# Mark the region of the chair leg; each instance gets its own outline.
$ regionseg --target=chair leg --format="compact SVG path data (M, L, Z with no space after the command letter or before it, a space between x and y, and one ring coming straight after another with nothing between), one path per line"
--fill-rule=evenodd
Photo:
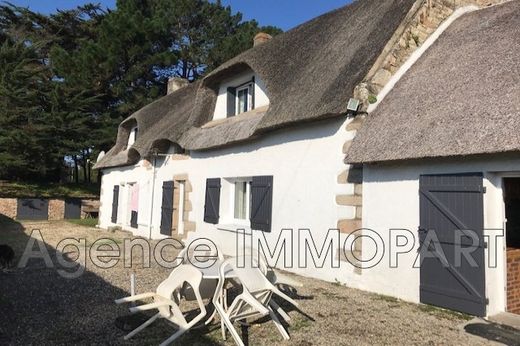
M157 313L141 325L128 334L124 337L124 340L127 340L131 338L148 326L154 322L154 321L160 317L160 313Z
M221 331L222 337L224 341L227 339L226 327L225 323L221 318Z
M234 328L232 323L227 316L221 316L222 319L224 323L227 328L238 346L244 346L244 344L235 328Z
M170 344L187 331L188 330L180 326L179 330L170 337L161 343L160 346L166 346Z
M291 321L291 317L274 301L272 299L269 304L270 304L273 309L281 315L284 320L288 323Z
M289 340L290 338L289 334L287 332L272 309L273 308L269 307L269 314L273 322L279 331L282 335L285 340Z

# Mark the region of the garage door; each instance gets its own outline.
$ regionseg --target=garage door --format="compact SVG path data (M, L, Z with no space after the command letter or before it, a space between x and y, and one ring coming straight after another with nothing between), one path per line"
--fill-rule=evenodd
M44 199L18 199L17 208L17 220L48 220L48 200Z
M81 199L66 199L65 201L64 218L67 219L80 219L81 217L81 207L82 203Z
M484 251L483 230L483 178L482 173L451 175L426 175L420 177L420 220L419 237L423 248L421 252L420 287L420 299L422 303L434 305L478 316L485 316L486 312ZM478 247L471 253L474 263L462 256L457 255L456 246L468 249L472 246L472 238L456 236L458 230L471 230L477 234L479 241ZM427 233L435 231L436 238L432 235ZM429 245L426 253L425 242ZM437 238L439 241L429 241Z

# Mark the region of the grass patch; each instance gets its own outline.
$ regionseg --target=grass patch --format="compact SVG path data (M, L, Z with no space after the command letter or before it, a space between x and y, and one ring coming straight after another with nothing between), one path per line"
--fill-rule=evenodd
M98 219L96 218L89 218L87 219L73 219L65 220L68 222L76 225L89 227L94 228L96 227L98 223Z
M311 322L309 319L305 318L306 319L300 318L296 318L290 326L290 330L293 331L297 331L308 328L311 326Z
M400 299L390 296L375 294L374 293L374 297L378 300L384 301L390 303L398 303Z
M472 316L467 314L455 311L445 309L433 306L432 305L420 304L418 308L422 311L440 318L452 320L464 320L468 321L472 319Z
M119 239L109 238L100 238L98 239L87 243L87 247L92 247L92 245L96 244L96 246L110 245L117 244L122 244L123 242L123 241Z
M47 183L12 182L4 182L0 182L0 197L5 198L88 198L97 198L99 195L99 186L96 184L77 184L69 183L65 184Z

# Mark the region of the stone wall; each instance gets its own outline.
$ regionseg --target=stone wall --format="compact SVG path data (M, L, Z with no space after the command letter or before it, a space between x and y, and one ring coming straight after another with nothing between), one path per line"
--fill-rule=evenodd
M507 254L507 311L516 314L520 314L520 249L508 249Z
M60 220L64 220L65 208L65 199L49 199L48 212L48 220L53 221ZM9 218L16 219L17 215L17 211L18 199L14 198L0 198L0 214L4 215ZM82 219L87 215L87 211L98 211L100 208L100 201L92 199L82 199L81 214Z
M64 220L65 204L64 200L60 199L51 199L49 201L48 216L48 220L54 221L59 220Z
M362 111L366 111L369 104L375 102L378 94L396 72L408 59L415 50L422 45L439 26L443 22L457 9L469 5L475 5L479 7L485 7L506 2L512 0L423 0L416 3L388 43L374 65L365 78L363 83L357 86L354 96L362 101Z
M196 230L196 223L190 220L190 214L192 213L193 209L192 203L190 199L190 196L193 190L187 174L180 174L174 176L174 211L172 225L173 229L173 233L185 239L187 238L188 233ZM184 229L184 233L181 235L178 234L177 226L180 218L179 212L180 192L179 185L182 181L184 184L184 209L182 218L183 222Z
M0 198L0 214L12 219L15 219L17 215L17 199L13 198Z
M337 228L342 234L351 234L355 232L356 240L354 243L352 251L348 251L347 253L343 253L343 249L340 249L341 252L339 256L340 260L347 261L352 264L356 265L362 257L362 238L359 237L363 234L360 230L362 227L362 196L363 166L354 166L348 165L343 172L338 175L337 180L338 184L345 187L352 193L336 195L336 204L341 207L349 208L354 210L351 218L338 219ZM351 139L346 142L343 147L343 154L347 154L353 139L365 120L365 114L358 114L352 121L347 124L345 129ZM355 266L355 272L361 275L361 270Z

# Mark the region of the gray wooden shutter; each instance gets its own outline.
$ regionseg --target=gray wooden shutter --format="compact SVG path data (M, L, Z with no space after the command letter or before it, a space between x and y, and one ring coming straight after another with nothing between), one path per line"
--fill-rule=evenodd
M166 235L170 236L172 232L172 219L174 210L173 205L174 183L173 181L163 181L162 192L161 219L160 232L162 235Z
M220 178L216 178L212 179L207 179L206 186L205 204L204 211L204 221L208 223L215 224L219 223L220 194L221 185Z
M69 198L64 200L64 204L65 202L64 211L64 218L67 219L81 219L81 215L82 199Z
M250 215L251 227L254 230L260 230L266 232L271 232L272 209L273 187L273 176L256 176L258 177L253 177L251 187L251 217Z
M118 206L119 194L119 186L117 185L115 185L113 189L113 194L112 211L111 222L113 223L117 223Z
M253 75L252 79L251 83L252 83L250 88L251 96L251 108L252 110L255 109L255 91L256 87L255 82L255 78Z
M486 316L485 245L484 230L483 173L476 173L437 175L420 175L420 216L419 239L421 246L420 289L420 302L479 316ZM478 237L479 243L476 248L471 251L471 258L478 265L474 265L463 256L457 264L456 248L467 249L473 245L472 239L465 237L457 238L456 231L472 231ZM434 232L437 237L436 241L425 242L428 232Z
M227 90L227 117L231 117L236 115L236 88L232 87L228 87Z
M17 199L17 220L48 220L48 216L49 200L45 199L33 198L35 199Z

